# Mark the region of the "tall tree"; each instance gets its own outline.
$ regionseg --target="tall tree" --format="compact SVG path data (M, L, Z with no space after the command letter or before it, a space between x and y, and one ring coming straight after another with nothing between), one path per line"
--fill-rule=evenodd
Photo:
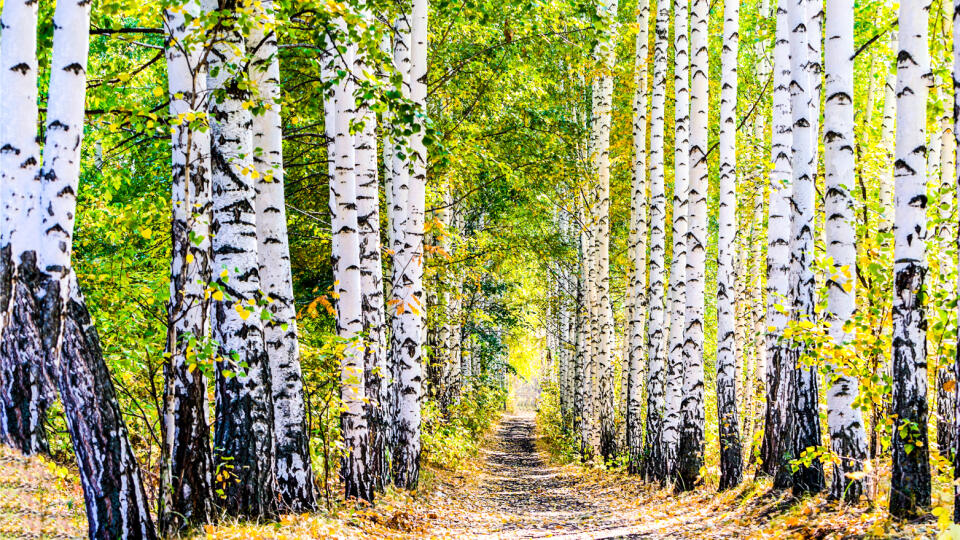
M629 284L629 337L627 363L628 368L627 375L626 441L629 459L628 467L631 473L639 473L642 465L643 438L642 411L644 360L643 350L646 318L647 264L648 209L647 190L647 156L648 86L647 65L649 45L649 0L639 0L637 8L637 30L635 57L633 116L633 145L634 155L631 206L631 254L633 266Z
M866 457L866 438L861 411L853 406L858 396L859 382L848 370L850 343L854 337L851 319L856 308L856 237L855 216L850 188L855 185L854 124L853 95L854 7L853 0L833 0L827 3L825 60L826 74L826 101L824 119L824 156L826 175L825 205L826 225L826 254L833 264L832 274L827 277L828 299L826 318L835 351L833 356L837 361L828 366L827 410L831 449L837 458L830 488L830 497L855 502L863 494L863 480L857 476Z
M37 32L38 4L31 0L5 2L0 20L3 31L0 35L0 144L0 295L0 440L27 454L46 452L47 444L43 423L49 390L44 386L43 350L38 329L37 306L31 291L38 284L37 248L43 232L33 225L41 214L39 184L36 180L40 164L40 147L38 143L38 89Z
M683 351L684 370L681 425L678 461L678 488L691 490L698 481L703 463L705 418L704 399L704 371L703 358L706 263L708 169L707 165L709 81L708 25L709 0L692 0L689 37L692 56L690 71L690 116L688 228L686 239L686 305L683 327L684 338Z
M892 412L897 418L893 433L893 464L891 484L890 513L897 517L914 517L931 504L931 491L927 429L928 412L926 356L926 319L924 311L924 283L927 270L926 253L926 214L927 198L925 166L925 137L928 88L931 79L929 53L927 39L930 2L926 0L905 0L900 3L899 26L899 52L897 56L897 102L895 162L894 284L892 361L893 365L893 395Z
M395 482L399 487L411 489L416 487L419 477L419 463L421 448L420 436L423 363L422 347L423 341L423 239L427 158L425 145L427 82L427 44L428 0L413 0L410 23L410 98L418 110L417 127L411 137L410 178L405 204L406 208L403 224L403 244L394 259L395 269L401 273L399 280L401 287L397 299L404 308L396 316L399 321L393 361L399 368L399 386L400 404L398 418L398 437L393 466Z
M344 345L340 374L341 422L345 447L341 472L346 496L373 501L373 484L370 477L368 451L369 436L365 406L365 346L362 336L363 329L360 240L357 203L357 178L355 137L350 131L355 119L354 82L350 76L343 75L336 82L333 100L326 105L334 107L334 173L330 186L330 204L332 235L332 252L335 288L338 300L336 313L338 334ZM357 52L356 45L348 43L333 58L335 72L348 73ZM338 21L342 29L345 25L342 21Z
M357 214L359 238L363 328L366 339L364 366L365 380L366 413L369 442L368 455L371 479L376 489L382 489L389 476L387 459L385 402L388 398L389 374L386 342L382 263L380 236L380 192L378 174L377 119L368 102L359 103L358 119L363 125L355 135L357 185L356 190ZM359 54L356 59L354 72L363 74L368 64L365 55ZM365 19L372 20L372 16L368 10L362 13Z
M655 30L653 78L651 104L650 163L650 246L648 304L649 314L647 329L647 408L644 473L646 480L664 480L664 458L662 454L663 418L665 407L665 382L666 352L664 348L665 296L665 232L666 228L665 161L665 129L667 73L667 52L670 21L670 2L657 2L657 13Z
M792 192L790 203L791 208L790 275L790 297L793 322L812 322L815 314L815 277L813 272L815 183L817 164L816 156L819 95L819 57L814 61L811 42L819 39L819 32L812 31L819 23L815 16L815 5L809 0L791 0L788 15L791 30L790 43L791 69L791 104L793 117ZM816 367L802 365L806 349L801 342L795 341L791 343L790 362L796 371L796 383L793 398L793 410L796 434L792 455L795 459L809 448L821 445ZM815 492L823 489L824 477L822 464L817 458L808 465L800 465L793 474L795 492Z
M733 293L735 289L734 260L737 242L736 197L736 118L738 79L737 59L739 48L739 0L726 0L724 10L723 47L721 57L720 135L718 145L720 165L720 189L718 221L717 356L716 360L720 461L719 489L728 489L740 484L743 472L743 454L740 440L735 367L737 363L737 346L735 338L736 318Z
M256 172L256 222L261 290L269 296L266 308L271 316L263 321L264 341L268 357L273 405L276 481L280 504L290 512L306 512L316 507L305 407L303 381L300 363L295 301L292 280L284 192L279 53L276 30L271 22L276 15L274 2L268 1L261 4L262 19L254 24L247 45L250 50L250 79L254 82L262 112L253 116L253 165Z
M221 504L226 513L254 518L272 518L277 514L271 382L262 321L257 233L252 154L252 115L246 104L252 98L243 73L237 66L243 66L246 49L237 6L232 0L221 3L208 0L204 7L218 16L219 25L209 56L208 87L213 96L208 101L211 135L212 191L213 198L211 227L213 262L212 334L217 346L216 379L215 460L221 483L215 487L222 489Z
M613 75L617 29L617 0L604 0L599 16L604 22L603 36L598 44L595 54L602 65L601 74L595 82L596 107L593 125L595 141L594 156L598 181L596 253L596 301L599 318L597 322L598 356L598 371L596 375L598 390L598 420L600 453L606 459L612 458L616 452L616 431L614 423L614 411L615 407L613 347L614 343L613 315L610 294L610 258L609 254L610 222L610 135L612 120Z
M674 0L675 61L674 70L675 114L674 181L673 202L673 248L670 271L670 290L668 302L670 307L666 379L665 384L665 406L663 436L664 458L667 480L672 482L677 471L677 463L681 422L681 404L685 371L683 359L684 329L686 302L685 274L687 249L689 179L690 173L689 162L690 158L689 143L690 109L688 76L689 72L689 38L688 34L689 12L686 0Z
M199 2L190 2L164 12L170 114L174 121L171 149L171 200L172 204L170 300L167 307L168 316L166 349L170 357L165 365L163 440L158 525L163 534L173 535L185 527L204 523L213 516L213 458L210 443L208 382L203 370L198 368L208 343L209 301L206 289L211 280L210 241L211 180L209 132L198 128L197 115L205 110L206 72L203 66L204 46L199 24L187 22L187 13L194 21L201 12Z
M790 90L791 71L790 50L790 28L788 18L788 0L779 0L777 7L774 52L772 117L770 190L769 194L768 219L766 342L768 367L766 375L766 415L761 454L763 472L775 478L775 485L788 488L792 481L788 461L792 451L792 426L791 403L794 390L795 372L788 355L789 349L782 340L790 317L786 308L790 287L790 209L789 202L792 189L792 165L791 161L792 125Z
M127 538L155 538L155 532L137 461L130 443L114 387L101 350L99 337L94 326L72 265L73 236L77 207L89 39L90 3L61 2L57 4L54 14L53 50L51 59L43 158L44 164L39 173L42 215L33 214L31 227L43 232L34 237L38 246L36 264L39 276L32 294L42 300L34 320L40 328L48 369L59 391L69 432L73 445L84 495L90 538L102 539Z

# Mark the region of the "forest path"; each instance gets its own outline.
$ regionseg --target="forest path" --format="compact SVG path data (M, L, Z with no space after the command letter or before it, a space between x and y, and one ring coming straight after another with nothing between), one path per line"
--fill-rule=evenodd
M503 417L495 434L481 452L482 463L470 486L462 486L447 495L456 501L462 512L454 516L445 511L430 532L442 538L482 538L486 539L541 538L597 539L618 538L700 538L709 530L711 519L703 512L690 509L677 513L678 508L666 494L643 489L639 482L583 470L572 466L553 466L537 446L534 412L519 412Z
M492 533L493 537L513 538L564 537L587 538L636 538L647 537L639 531L635 509L622 508L622 493L586 490L582 479L557 467L551 467L536 445L535 417L533 412L520 412L503 419L490 446L483 450L485 460L478 492L478 501L489 509L489 513L501 518L500 530Z

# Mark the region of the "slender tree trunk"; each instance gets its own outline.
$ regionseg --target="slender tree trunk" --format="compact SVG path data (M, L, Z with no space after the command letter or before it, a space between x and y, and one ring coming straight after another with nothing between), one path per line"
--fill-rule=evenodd
M932 143L940 148L939 170L940 180L938 211L940 221L937 233L940 253L937 286L947 291L941 302L941 309L948 310L950 305L956 301L956 292L948 278L958 269L956 263L948 256L957 238L957 232L953 226L953 220L957 207L957 197L955 161L956 153L955 143L956 139L953 131L952 116L944 101L944 112L940 120L939 138ZM937 390L937 442L940 453L948 459L952 459L954 415L955 407L952 387L957 383L954 377L956 357L938 353L936 386ZM942 339L942 333L935 336L938 341Z
M629 293L630 313L627 364L627 405L625 417L629 472L639 473L642 465L643 445L642 405L644 382L644 336L646 332L647 250L648 221L646 136L647 128L648 85L647 66L649 42L649 0L639 0L637 8L637 31L635 61L635 90L633 106L633 139L634 159L631 210L631 254L633 265Z
M34 295L43 314L41 334L50 372L59 390L69 433L72 439L84 494L90 538L104 539L125 538L154 538L155 534L147 499L142 485L139 467L130 444L112 381L101 351L99 338L91 320L71 264L72 246L80 168L80 154L83 130L90 3L57 3L54 15L54 31L44 149L44 167L40 170L42 220L37 263L39 275Z
M775 478L775 483L783 489L792 483L788 461L792 451L792 417L791 410L795 376L793 367L788 356L788 347L781 341L789 319L788 306L790 263L790 197L792 190L792 166L791 162L792 124L790 93L791 66L790 57L790 30L787 11L790 0L778 0L776 19L776 34L774 47L771 158L773 165L770 175L770 187L768 211L767 299L766 322L767 326L766 343L768 365L766 375L766 409L763 440L760 453L762 462L761 472Z
M689 70L688 6L686 0L674 0L675 61L675 130L673 216L673 248L670 271L669 316L669 326L663 436L663 450L666 478L670 483L676 479L681 421L681 406L684 378L684 365L683 352L686 300L685 275L687 250L689 177L690 173L689 129L690 117L688 76Z
M791 30L790 50L791 58L791 101L793 117L793 180L791 204L791 237L790 294L793 322L813 321L815 304L815 277L813 272L815 181L817 166L816 154L819 93L815 91L818 86L814 78L818 71L812 66L811 41L818 33L811 30L818 23L813 16L814 5L808 0L791 0L788 12ZM819 446L821 441L818 405L817 373L815 367L802 365L805 349L802 343L795 341L791 345L790 360L796 370L796 382L793 411L796 433L792 456L796 459L809 448ZM814 460L809 466L801 465L794 473L794 490L798 493L822 491L824 484L823 466L819 460Z
M253 115L253 164L257 173L256 192L256 217L259 271L262 290L270 299L266 307L271 316L262 323L272 385L277 489L281 506L290 512L301 513L317 508L306 420L303 381L300 362L295 301L292 280L284 196L279 52L275 30L263 22L254 26L248 46L251 50L250 78L257 84L258 97L265 109L262 114ZM273 1L263 2L264 13L271 16L275 10Z
M387 458L385 403L388 398L388 381L385 376L389 373L386 343L382 263L381 259L378 164L378 155L376 131L376 116L366 102L359 107L358 117L363 123L361 130L355 136L356 160L356 195L359 238L363 328L366 338L364 366L365 394L368 401L365 405L370 448L368 453L371 479L376 490L382 490L389 478ZM356 65L356 73L363 73L366 64L360 59Z
M665 231L666 227L665 164L664 134L665 130L667 71L667 52L670 21L670 11L669 2L658 2L654 46L654 65L651 104L650 163L650 246L648 303L649 311L647 330L647 414L643 469L646 480L665 480L663 448L663 430L665 406L665 382L666 352L664 348L665 296Z
M854 124L853 95L854 9L853 0L832 0L827 4L825 57L827 82L824 136L826 179L825 211L826 219L826 254L833 262L833 273L827 278L828 298L826 319L829 324L829 334L837 351L852 352L833 356L850 362L855 355L850 349L854 334L851 324L856 305L856 237L855 216L850 188L855 185ZM827 409L831 448L836 458L830 489L830 497L856 503L865 490L863 480L856 477L867 455L865 431L861 411L853 406L858 396L859 382L855 376L848 374L849 365L828 365Z
M597 375L599 444L600 455L605 459L612 459L616 452L616 431L614 422L615 402L614 382L615 368L613 356L614 339L612 306L609 291L610 266L609 249L610 223L610 158L609 153L612 112L613 75L617 29L617 0L604 0L599 15L606 20L607 30L595 53L602 66L602 73L595 84L597 109L594 113L594 127L596 140L595 157L599 183L597 212L599 216L597 224L596 250L597 280L596 298L598 313L598 371Z
M40 148L37 142L38 111L37 2L15 0L4 4L0 25L3 29L0 39L0 88L3 92L0 107L0 213L0 440L29 455L48 451L43 425L44 413L50 392L44 383L44 354L38 327L36 302L32 293L37 278L36 251L43 233L36 224L40 215L39 184L36 180L40 162Z
M208 385L198 357L209 338L209 302L205 290L211 280L209 218L211 207L210 135L195 128L189 120L205 110L206 74L202 67L203 45L198 27L188 24L183 12L166 10L165 24L168 35L166 49L171 117L175 119L172 141L172 172L171 275L166 349L170 356L164 367L163 447L158 517L159 529L166 535L174 535L186 527L199 525L211 519L213 514L213 459L210 444ZM194 18L200 13L199 5L190 3L181 7Z
M897 419L893 432L893 463L891 484L890 511L894 517L914 517L931 504L931 485L927 438L928 406L927 402L926 339L927 325L924 312L924 282L927 269L926 256L926 205L925 144L926 104L931 76L927 39L930 2L926 0L903 0L900 5L899 25L900 33L897 67L897 110L895 178L895 267L893 313L893 413Z
M683 327L683 361L684 367L681 421L678 460L678 489L690 490L698 483L703 462L705 418L704 399L704 370L703 357L706 255L708 170L706 155L708 143L708 109L709 69L708 36L709 0L692 0L689 37L692 59L690 70L690 110L688 230L686 237L686 254L685 287L686 302Z
M393 466L397 486L409 489L416 488L419 479L420 437L423 362L422 351L423 335L423 240L427 154L424 144L424 127L411 135L412 169L405 204L407 210L403 224L403 244L395 256L395 268L400 269L400 289L398 299L405 308L397 316L398 321L394 363L399 367L399 385L400 405L398 419L398 441ZM427 28L428 6L427 0L414 0L411 19L410 75L411 99L422 115L426 115L427 80Z
M346 497L354 497L370 501L374 496L369 467L369 437L365 407L365 345L362 337L363 325L361 271L361 255L357 200L357 181L355 139L351 131L355 118L354 83L350 77L345 76L336 82L333 103L327 103L335 108L334 154L335 174L330 186L330 208L332 219L332 251L335 287L338 298L337 307L337 332L345 347L341 361L340 383L342 407L341 423L346 451L342 462L342 474ZM355 44L348 44L345 52L334 59L335 69L347 71L346 67L351 66L357 53Z
M739 0L727 0L724 9L723 47L721 57L720 139L718 145L720 164L720 190L718 231L717 354L716 361L720 456L720 490L728 489L740 484L743 472L743 454L740 440L735 369L737 362L737 351L734 333L736 324L732 293L735 289L734 261L737 231L736 214L736 117L738 78L737 59L739 47Z
M261 305L254 181L253 176L251 114L243 104L252 97L233 66L241 65L245 41L236 25L238 16L233 5L214 5L207 8L220 13L222 27L209 56L208 86L214 96L207 102L210 119L213 205L211 226L214 284L212 308L212 335L218 345L216 383L215 453L218 481L215 487L222 490L220 505L230 515L270 519L277 515L271 380L260 313Z

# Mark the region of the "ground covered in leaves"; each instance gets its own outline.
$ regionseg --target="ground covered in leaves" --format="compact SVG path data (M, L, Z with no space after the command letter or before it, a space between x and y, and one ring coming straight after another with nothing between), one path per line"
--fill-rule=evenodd
M709 487L679 495L641 483L638 479L613 471L604 471L573 465L556 465L542 440L538 440L533 413L506 415L491 434L480 454L454 471L426 467L421 488L417 493L389 491L374 506L338 504L322 514L285 516L281 522L261 525L229 521L198 531L197 538L225 539L268 538L580 538L777 538L938 537L938 525L933 521L909 525L893 523L880 507L841 507L820 496L797 501L772 493L763 482L748 482L738 489L720 493ZM8 449L0 449L0 538L59 538L83 536L82 497L74 479L64 468L42 459L24 459Z

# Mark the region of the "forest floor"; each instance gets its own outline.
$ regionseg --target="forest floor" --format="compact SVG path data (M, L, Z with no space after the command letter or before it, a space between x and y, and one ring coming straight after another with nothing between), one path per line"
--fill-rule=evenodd
M682 494L644 484L635 477L616 472L555 463L545 442L538 437L533 412L506 415L490 434L480 454L454 471L425 467L420 488L416 493L389 491L373 506L341 504L322 514L285 516L279 523L261 524L226 522L207 527L196 536L209 539L292 538L440 538L462 539L565 538L569 539L644 538L937 538L937 524L932 521L907 525L892 522L880 506L841 507L820 496L797 501L771 491L764 482L745 482L740 488L720 493L710 486ZM71 472L45 459L22 457L0 445L0 538L76 538L85 535L81 493Z

